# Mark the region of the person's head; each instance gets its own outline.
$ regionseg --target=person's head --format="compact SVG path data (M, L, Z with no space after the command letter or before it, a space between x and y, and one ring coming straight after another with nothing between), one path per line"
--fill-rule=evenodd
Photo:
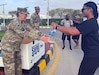
M27 8L17 8L17 16L20 21L25 21L27 17L27 14L29 14L27 10Z
M39 6L37 6L35 7L35 11L38 15L40 11L40 10Z
M97 19L98 18L98 14L97 7L96 3L95 3L91 1L86 3L83 5L82 11L83 15L83 16L89 18L87 17L92 16Z
M75 20L79 21L80 17L81 16L76 15L75 17L74 15L74 20Z
M65 19L68 20L70 19L70 16L69 15L65 15Z

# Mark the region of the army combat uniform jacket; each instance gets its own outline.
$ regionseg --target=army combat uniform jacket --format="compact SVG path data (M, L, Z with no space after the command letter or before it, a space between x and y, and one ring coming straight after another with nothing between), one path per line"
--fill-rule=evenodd
M27 37L33 39L33 40L38 39L42 36L41 32L40 32L34 28L32 28L29 24L22 22L22 23L18 20L14 20L12 21L7 26L7 32L6 30L5 34L2 39L1 42L2 45L1 50L3 50L3 54L2 55L5 68L4 67L5 71L5 75L22 75L21 66L21 62L20 47L21 43L24 37Z
M34 13L32 15L31 14L30 23L34 29L34 27L37 29L39 29L40 17L38 14Z
M11 46L8 47L10 47L13 46L15 44L16 46L20 46L18 45L20 44L16 43L20 41L21 44L22 40L24 37L28 37L34 40L37 39L39 39L41 36L42 35L40 31L39 33L38 29L37 31L36 28L32 28L31 25L30 25L27 23L22 22L24 23L19 22L21 21L15 20L13 21L8 25L7 26L7 31L6 31L4 36L2 40L2 48L5 49L7 44L7 46L8 46L7 43L11 45Z

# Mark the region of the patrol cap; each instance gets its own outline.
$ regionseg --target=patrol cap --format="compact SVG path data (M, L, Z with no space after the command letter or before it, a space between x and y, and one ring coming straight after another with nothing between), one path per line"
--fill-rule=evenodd
M28 13L27 8L17 8L17 11L18 13L29 14L29 11Z
M76 15L75 18L78 19L81 17L78 15Z
M39 6L37 6L33 8L35 8L35 10L40 9Z

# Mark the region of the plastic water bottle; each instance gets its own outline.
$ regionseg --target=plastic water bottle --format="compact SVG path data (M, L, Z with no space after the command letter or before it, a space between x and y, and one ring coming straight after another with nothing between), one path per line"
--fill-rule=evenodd
M50 37L49 41L50 43L54 43L55 38L54 37L56 33L56 30L51 27L50 31L49 32Z

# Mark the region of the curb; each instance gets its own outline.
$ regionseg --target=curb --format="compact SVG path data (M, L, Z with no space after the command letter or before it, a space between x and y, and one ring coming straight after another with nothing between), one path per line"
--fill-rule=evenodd
M41 60L40 61L38 65L37 65L39 68L40 74L41 74L47 65L46 66L46 61L47 60L43 59Z
M50 26L40 26L40 28L50 28Z
M52 58L53 53L53 49L54 45L52 44L50 44L50 48L49 49L40 61L40 63L38 63L39 67L40 73L41 74L49 62ZM41 64L42 64L42 65L41 66Z
M42 73L46 67L48 63L49 63L52 58L54 46L55 45L51 43L50 46L50 47L44 56L42 56L42 57L32 68L28 71L23 70L24 75L38 75L42 74Z

